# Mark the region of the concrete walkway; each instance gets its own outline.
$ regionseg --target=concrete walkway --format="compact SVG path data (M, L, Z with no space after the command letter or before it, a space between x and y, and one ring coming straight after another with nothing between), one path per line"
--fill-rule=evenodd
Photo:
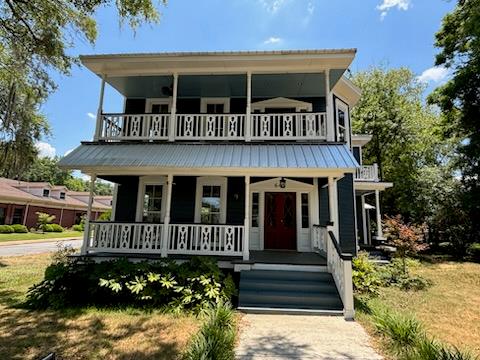
M274 315L266 314L247 314L242 317L239 343L236 350L237 358L242 360L251 359L271 360L276 359L312 359L335 360L379 360L383 358L375 352L369 343L369 338L365 331L358 323L351 321L345 321L343 317L331 316Z

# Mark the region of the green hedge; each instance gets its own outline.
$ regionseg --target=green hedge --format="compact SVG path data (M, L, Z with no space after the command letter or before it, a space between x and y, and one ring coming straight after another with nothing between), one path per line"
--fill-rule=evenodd
M14 228L10 225L0 225L0 233L13 233L15 232Z
M61 226L57 224L46 224L42 226L42 230L45 232L63 232L64 230L65 229Z
M15 224L11 225L14 230L15 233L28 233L28 230L26 226L21 224Z
M72 226L72 230L77 231L84 231L84 226L81 224L77 224Z

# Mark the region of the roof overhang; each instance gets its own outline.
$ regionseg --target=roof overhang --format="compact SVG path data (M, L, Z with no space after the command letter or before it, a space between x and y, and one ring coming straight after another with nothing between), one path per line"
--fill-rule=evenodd
M157 144L153 143L135 144L108 144L84 143L59 161L59 165L64 168L80 170L85 173L100 175L165 175L170 174L181 175L268 176L319 177L326 176L342 176L346 173L354 173L359 165L348 148L343 144L195 144L191 143L175 144Z
M333 89L336 95L348 103L350 107L354 107L360 98L361 94L361 90L355 85L346 77L343 75L335 85Z
M361 181L355 180L354 185L354 189L365 194L371 193L377 190L379 191L383 191L394 186L392 182L385 182L365 181Z
M361 146L361 147L365 145L369 142L370 142L373 137L372 135L364 134L353 134L351 138L352 146Z

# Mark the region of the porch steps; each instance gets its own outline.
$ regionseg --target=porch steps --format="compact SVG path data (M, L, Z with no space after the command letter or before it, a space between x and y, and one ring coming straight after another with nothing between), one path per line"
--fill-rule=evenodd
M331 274L326 272L277 271L265 270L252 270L250 271L242 271L240 275L239 296L239 309L248 312L255 312L296 313L314 313L336 315L341 315L343 311L343 305Z

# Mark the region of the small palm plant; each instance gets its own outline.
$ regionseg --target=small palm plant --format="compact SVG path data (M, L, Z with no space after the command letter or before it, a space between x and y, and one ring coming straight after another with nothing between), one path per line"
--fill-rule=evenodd
M45 232L45 227L50 224L52 224L56 217L54 216L56 215L51 215L47 213L40 212L36 212L37 216L37 220L38 228L44 232Z

